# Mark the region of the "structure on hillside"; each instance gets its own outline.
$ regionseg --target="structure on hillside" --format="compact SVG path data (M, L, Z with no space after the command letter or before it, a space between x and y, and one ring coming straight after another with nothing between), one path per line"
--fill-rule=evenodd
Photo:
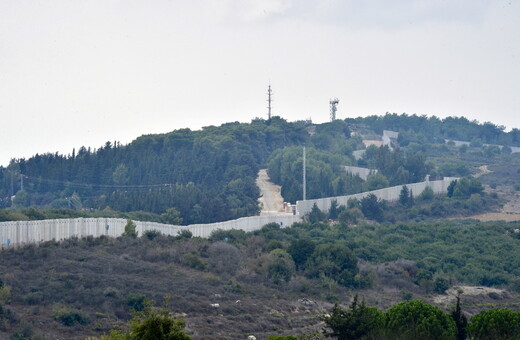
M379 171L376 169L372 169L359 167L351 166L344 166L344 168L347 173L351 173L353 176L357 175L362 179L366 181L368 178L368 176L376 173Z
M399 133L394 131L387 130L383 130L383 135L382 137L383 145L387 145L391 150L394 150L398 145L398 139Z
M330 120L331 122L335 120L336 120L337 105L339 102L338 98L334 98L329 101L330 105Z

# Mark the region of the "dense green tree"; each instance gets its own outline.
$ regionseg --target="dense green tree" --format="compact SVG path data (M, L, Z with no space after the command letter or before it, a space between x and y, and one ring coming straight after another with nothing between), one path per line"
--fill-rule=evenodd
M288 248L287 252L291 255L297 267L298 268L302 268L315 249L315 244L312 240L304 238L300 238L292 241Z
M384 208L383 210L384 205L383 201L379 200L374 194L369 194L361 199L360 202L361 206L361 210L366 218L372 219L378 221L382 221L384 218Z
M457 296L457 300L455 309L450 313L451 316L455 322L457 332L456 333L456 339L459 340L466 340L467 338L467 325L468 321L466 317L463 313L460 306L460 296Z
M439 294L443 294L449 288L449 284L447 280L443 278L437 278L434 280L433 287L435 292Z
M182 216L181 218L180 213L177 209L173 208L168 208L165 213L161 214L161 218L162 218L164 223L175 225L182 225Z
M289 254L285 251L281 249L273 249L269 254L269 262L267 266L267 274L269 279L276 284L286 283L290 281L295 271L295 264L293 260Z
M326 219L327 215L323 212L317 207L316 203L315 202L311 210L311 211L308 216L310 223L315 223L323 221Z
M360 304L356 294L354 299L348 309L342 309L336 303L330 313L323 318L324 322L330 330L324 330L325 337L334 337L340 340L375 339L382 335L383 317L383 313L376 308L366 306L364 299Z
M410 193L408 187L405 185L403 185L399 195L399 201L401 204L402 205L407 205L409 201Z
M330 278L345 286L352 286L354 283L354 277L358 272L357 259L352 251L346 246L338 244L322 244L317 246L311 256L307 261L305 267L305 274L309 277L314 278L318 278L322 276Z
M468 332L473 340L515 340L520 339L520 312L513 311L508 309L489 309L491 310L482 311L473 316L470 320L468 327Z
M410 301L404 301L393 306L385 314L385 327L388 334L391 338L407 340L450 340L455 339L456 333L456 328L454 320L439 308L426 304L419 300L414 300Z

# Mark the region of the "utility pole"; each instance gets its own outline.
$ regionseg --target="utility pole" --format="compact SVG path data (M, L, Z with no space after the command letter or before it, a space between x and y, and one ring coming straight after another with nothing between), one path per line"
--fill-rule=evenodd
M303 199L305 202L306 198L306 148L307 147L303 146Z
M24 190L24 186L23 179L24 175L22 174L20 174L20 190L22 191Z
M271 108L272 98L272 92L270 84L269 83L268 90L268 100L267 98L268 106L268 118L270 121L271 117L271 112L272 106Z

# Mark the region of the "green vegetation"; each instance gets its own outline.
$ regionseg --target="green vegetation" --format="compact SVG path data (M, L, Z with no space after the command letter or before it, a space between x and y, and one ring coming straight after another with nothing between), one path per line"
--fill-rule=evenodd
M90 337L85 340L188 340L192 339L186 332L184 329L186 325L185 321L179 318L175 318L172 314L166 310L157 311L149 306L134 317L129 323L130 330L127 332L123 332L119 330L114 330L110 331L109 335L102 335L99 339Z
M98 335L103 339L185 339L215 334L216 338L240 338L250 334L277 339L311 338L320 327L318 315L338 301L349 301L355 292L364 296L360 303L356 297L347 310L336 304L324 319L328 327L325 335L346 339L465 339L467 335L477 339L514 338L518 332L518 296L520 287L520 223L446 220L442 218L470 216L497 209L505 201L499 194L518 191L519 157L506 148L485 144L520 145L519 129L506 133L503 128L489 123L479 124L459 117L443 119L391 114L314 125L307 122L289 123L277 117L268 121L257 119L248 124L235 123L206 127L199 131L179 130L166 134L142 136L126 146L111 142L96 150L81 149L69 155L47 154L14 161L0 172L0 221L87 217L115 217L128 219L123 237L77 238L0 251L0 337L19 339L38 338L40 332L51 338ZM172 224L212 223L257 214L259 192L254 181L259 169L267 168L272 181L281 185L285 201L301 200L302 146L307 146L307 193L309 198L343 195L397 185L402 189L397 202L385 202L372 194L343 206L334 201L329 211L322 211L315 205L305 221L284 229L274 222L250 234L240 230L217 230L207 239L195 238L187 229L168 237L153 229L138 236L134 221L144 220ZM355 160L352 151L364 148L361 135L381 134L383 129L401 132L395 148L369 146L360 160ZM450 185L447 195L434 195L432 188L413 193L408 183L423 181L428 173L433 180L441 176L461 177ZM509 288L514 292L490 293L475 297L463 294L462 284ZM346 164L378 169L365 180L344 171ZM163 310L150 308L147 301L161 299L173 295ZM436 297L449 301L444 310L429 304ZM444 139L466 140L471 144L458 147ZM456 306L453 291L460 288ZM187 325L171 313L184 317ZM293 337L294 331L308 336Z
M520 240L514 230L520 227L519 223L440 220L435 222L388 224L300 223L285 229L274 223L252 233L237 230L217 231L207 240L190 237L162 235L156 232L135 237L70 239L1 252L0 273L10 273L1 277L4 287L10 286L10 292L2 299L1 308L3 328L12 334L23 330L17 315L29 309L37 309L42 313L31 317L42 324L53 322L61 326L60 333L75 334L95 329L97 334L108 333L116 319L119 324L128 321L134 312L146 310L146 300L161 300L172 293L173 300L164 307L177 313L187 313L188 328L211 333L223 328L232 338L251 332L252 326L261 323L265 335L272 334L274 325L281 330L299 329L311 332L318 321L308 319L308 312L296 313L305 306L318 314L320 305L313 302L295 305L303 296L313 300L335 302L345 298L354 290L362 292L368 300L384 309L403 299L411 301L420 297L428 297L460 284L470 284L515 288L520 274ZM469 303L473 312L496 306L514 306L514 298L495 294ZM221 313L226 322L209 324L205 319L212 313ZM36 334L43 331L36 322L30 325ZM218 302L221 307L217 312L209 306ZM57 306L49 311L43 306Z
M373 339L434 340L466 339L469 333L471 339L480 340L509 340L520 339L520 313L507 309L492 309L478 313L471 318L469 324L460 309L459 299L455 310L448 314L438 308L419 300L405 301L392 306L388 311L384 313L373 307L367 307L363 301L360 305L356 296L348 309L341 308L336 304L332 310L323 319L328 327L324 331L325 337L334 337L340 340Z
M127 146L109 142L97 150L82 148L68 156L57 154L36 155L28 159L13 160L8 168L0 168L0 197L5 198L0 201L0 207L28 207L108 210L125 213L143 211L153 214L152 218L168 223L203 223L227 220L258 213L257 198L259 194L255 179L260 166L264 164L272 151L286 146L303 144L309 137L304 125L299 123L288 123L277 116L268 121L258 119L249 124L230 123L218 127L210 126L196 132L188 129L177 130L166 134L141 136ZM19 181L21 174L24 179L23 191ZM16 194L14 203L8 198ZM15 179L15 185L11 188L11 179ZM174 208L179 214L171 213Z

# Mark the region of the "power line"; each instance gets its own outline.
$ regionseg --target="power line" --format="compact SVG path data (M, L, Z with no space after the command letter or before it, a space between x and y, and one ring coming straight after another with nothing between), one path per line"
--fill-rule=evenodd
M171 183L155 184L129 185L117 185L103 184L81 183L50 179L39 177L35 177L24 175L25 178L30 180L39 182L43 181L49 183L58 184L62 184L70 187L87 188L89 189L94 188L117 189L135 189L158 188L175 186L176 185Z

